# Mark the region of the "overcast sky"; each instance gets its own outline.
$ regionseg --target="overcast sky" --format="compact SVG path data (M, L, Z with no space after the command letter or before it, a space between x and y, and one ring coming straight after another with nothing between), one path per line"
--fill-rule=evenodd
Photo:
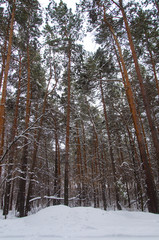
M63 2L65 2L67 4L68 8L72 8L72 10L75 10L76 3L79 3L80 0L63 0ZM49 0L39 0L40 3L42 7L47 7L47 6L49 2ZM61 2L59 1L61 0L56 0L57 3Z

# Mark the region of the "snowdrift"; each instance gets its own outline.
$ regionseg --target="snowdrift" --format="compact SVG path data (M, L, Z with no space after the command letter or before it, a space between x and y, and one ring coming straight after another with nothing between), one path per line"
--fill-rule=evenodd
M117 240L115 239L130 240L136 239L150 240L159 239L159 215L148 213L139 212L117 211L104 211L100 209L96 209L89 207L80 207L72 208L60 205L61 206L53 206L42 210L35 214L22 218L18 218L0 219L0 239L33 240L60 240L58 239L67 240L65 239L74 240L91 240L89 239L96 240L104 239Z

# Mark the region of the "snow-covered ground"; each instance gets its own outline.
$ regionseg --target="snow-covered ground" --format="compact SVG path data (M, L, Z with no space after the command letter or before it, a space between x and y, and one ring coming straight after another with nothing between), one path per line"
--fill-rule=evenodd
M90 207L82 207L70 208L62 205L60 206L53 206L42 210L35 214L22 218L14 218L16 217L6 219L6 220L1 217L0 222L0 239L31 240L67 240L98 240L102 239L119 240L155 240L153 239L159 240L159 215L152 214L148 213L137 212L119 211L104 211L99 209L95 209Z

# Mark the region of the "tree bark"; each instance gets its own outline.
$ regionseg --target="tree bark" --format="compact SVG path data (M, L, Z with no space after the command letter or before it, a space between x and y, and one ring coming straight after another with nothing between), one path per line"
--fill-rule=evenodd
M88 173L87 158L86 140L85 131L84 123L82 120L82 145L83 161L83 179L84 183L83 190L84 206L88 206L89 201L88 196L88 185L89 177Z
M58 120L54 119L55 129L55 169L54 184L54 196L59 197L60 197L60 187L61 189L60 184L60 164L59 160L60 162L59 155L59 143L58 139L57 126L57 121ZM56 199L53 200L53 205L58 205L60 204L60 200Z
M6 56L7 58L6 54L7 46L8 39L8 35L10 26L10 22L9 20L7 30L5 38L4 46L1 55L2 53L2 65L0 77L0 91L1 89L3 76L5 68Z
M70 123L70 108L71 90L71 45L70 41L69 43L68 61L68 76L67 81L68 79L67 85L68 83L67 92L67 113L66 128L66 132L65 149L65 168L64 185L64 205L68 206L68 197L69 179L69 147Z
M79 203L81 207L82 201L81 203L83 189L81 188L84 186L83 179L83 174L82 161L81 146L79 134L79 127L77 121L76 124L76 137L77 153L77 160L76 164L77 168L77 187L79 198Z

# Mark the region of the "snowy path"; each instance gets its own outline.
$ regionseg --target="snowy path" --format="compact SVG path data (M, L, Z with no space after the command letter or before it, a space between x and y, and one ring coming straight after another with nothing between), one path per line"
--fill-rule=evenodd
M99 209L78 207L79 208L71 208L64 206L53 206L40 211L36 214L23 218L13 218L5 220L3 219L0 220L0 239L33 240L76 240L98 240L102 239L119 240L155 240L159 240L159 215L152 214L148 213L134 212L122 211L104 211Z

